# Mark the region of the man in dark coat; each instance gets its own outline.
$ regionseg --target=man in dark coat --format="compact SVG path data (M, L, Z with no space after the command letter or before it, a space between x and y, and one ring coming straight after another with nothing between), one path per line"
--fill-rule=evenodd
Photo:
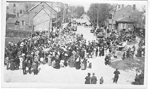
M102 56L104 56L104 45L102 48Z
M16 56L14 63L15 61L15 69L17 69L18 70L20 65L20 61L18 56Z
M85 52L83 48L80 53L81 60L82 58L83 60L85 56Z
M96 52L95 50L96 54L95 52L96 56L95 54L96 58L98 55L98 47L96 47Z
M88 76L85 77L85 84L91 84L91 79L90 75L92 74L88 73Z
M105 65L108 65L110 60L110 54L108 54L107 56L106 54L105 61Z
M26 74L27 60L26 57L27 59L26 54L23 60L22 65L23 74Z
M32 57L30 54L28 54L27 59L27 66L29 70L30 75L31 74L32 62L33 62Z
M117 83L118 81L119 75L120 73L117 68L114 72L115 76L114 74L114 78L113 83Z
M102 47L100 47L99 50L99 56L102 56Z
M95 73L93 73L93 76L91 78L91 84L96 84L97 82L97 76L96 78Z

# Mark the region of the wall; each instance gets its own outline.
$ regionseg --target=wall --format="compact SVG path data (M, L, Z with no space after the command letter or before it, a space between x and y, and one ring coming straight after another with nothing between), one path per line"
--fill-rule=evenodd
M117 29L121 30L124 29L133 28L133 24L131 23L118 23Z

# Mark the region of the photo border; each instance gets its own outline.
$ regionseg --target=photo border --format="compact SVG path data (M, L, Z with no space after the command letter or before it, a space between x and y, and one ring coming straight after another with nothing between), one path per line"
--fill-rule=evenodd
M77 84L57 84L41 83L8 83L4 82L4 67L3 60L4 62L4 57L3 53L4 55L5 41L5 37L6 31L5 33L6 25L6 1L23 1L21 0L3 0L1 4L2 5L1 12L2 10L1 14L2 16L1 21L2 19L1 24L2 28L1 33L1 43L2 41L1 46L1 71L2 69L1 75L2 73L1 78L1 83L3 88L18 88L16 87L21 88L49 88L47 87L52 88L66 88L64 89L69 88L100 88L105 89L103 88L109 89L110 87L110 89L114 88L121 89L119 88L124 89L122 88L128 89L126 88L131 89L132 88L138 89L142 89L147 87L148 77L147 78L148 72L148 66L147 68L148 64L148 19L146 19L145 30L146 30L145 33L146 33L145 36L145 50L146 48L145 53L145 70L144 77L145 75L144 81L144 85L130 85L120 84L114 85L110 84L109 86L109 84L99 85L93 85ZM140 0L135 1L135 0L130 1L128 0L120 0L122 1L116 0L85 0L87 1L76 0L75 2L81 2L79 3L83 2L84 3L93 1L91 2L96 3L114 3L118 2L116 3L129 2L138 2L139 4ZM146 0L140 2L145 2L146 8L146 18L149 18L148 13L148 1L144 1ZM68 1L68 0L43 0L46 1L59 2ZM74 1L75 0L69 0L70 2L74 3ZM34 1L42 1L40 0L31 0ZM28 1L32 1L30 0L25 0Z

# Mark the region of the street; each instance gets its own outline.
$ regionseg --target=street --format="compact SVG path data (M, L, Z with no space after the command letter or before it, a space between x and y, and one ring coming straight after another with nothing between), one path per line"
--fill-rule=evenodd
M67 67L65 68L55 69L50 66L46 65L48 64L42 65L41 63L40 67L39 65L40 71L38 74L38 75L31 74L23 75L22 70L16 70L12 71L10 70L6 70L6 68L4 68L4 78L5 82L10 83L14 82L23 83L53 83L74 84L84 84L85 80L85 78L87 75L87 73L95 73L95 75L97 78L98 79L97 84L99 84L99 80L102 76L104 79L104 83L102 84L113 84L113 80L114 74L112 73L116 70L111 67L104 64L104 58L106 57L97 57L93 56L95 57L88 59L91 63L92 61L92 67L91 69L81 70L77 70L74 68ZM131 85L131 82L134 81L135 76L135 72L133 71L125 71L119 70L120 72L118 83L119 84L127 84ZM77 34L78 33L82 33L84 38L88 41L91 41L97 38L91 33L90 32L91 27L78 26Z
M91 27L78 26L78 28L77 33L82 34L83 34L84 38L88 41L96 40L96 38L91 32L90 34Z

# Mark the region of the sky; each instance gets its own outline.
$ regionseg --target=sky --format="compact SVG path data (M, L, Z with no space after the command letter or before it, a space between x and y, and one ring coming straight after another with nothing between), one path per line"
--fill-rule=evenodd
M80 1L82 0L77 0L73 2L72 0L65 0L66 2L64 3L67 3L69 5L80 5L84 6L85 11L87 11L89 8L91 3L109 3L120 4L131 5L136 4L136 6L138 10L142 10L141 7L142 7L147 4L146 3L146 2L139 1L137 2L133 1L135 2L130 1L126 2L116 1L118 2L112 1L114 2L108 1L107 0L103 2L104 1L98 0L100 1L94 0L84 0Z
M85 11L88 11L89 8L91 3L111 3L109 4L113 3L117 4L115 3L120 4L131 5L136 4L136 6L138 10L143 10L140 8L144 6L145 4L146 6L146 1L133 1L129 0L131 1L127 1L119 0L121 1L117 0L119 1L109 0L47 0L49 1L56 2L60 2L65 3L69 5L76 6L80 5L84 7ZM41 1L39 0L32 0L35 1ZM19 1L21 0L17 0L15 1ZM29 1L31 0L27 0L25 1Z

